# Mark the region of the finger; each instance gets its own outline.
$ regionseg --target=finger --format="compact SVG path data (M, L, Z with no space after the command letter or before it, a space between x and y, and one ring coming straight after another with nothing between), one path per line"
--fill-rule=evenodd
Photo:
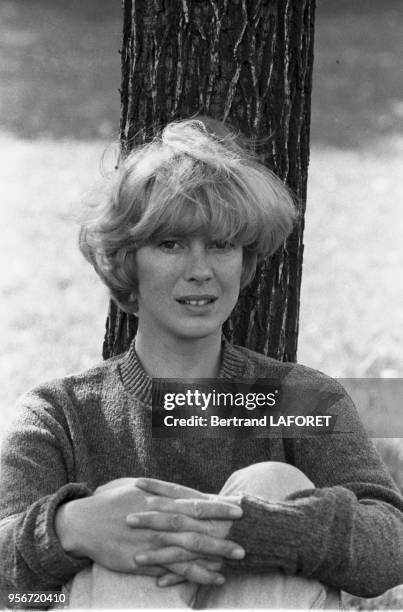
M166 569L160 566L152 566L144 565L140 566L136 565L136 568L129 572L138 575L145 575L154 577L158 577L157 578L162 576L166 573Z
M212 571L198 562L190 562L171 564L166 567L174 568L176 574L182 576L182 578L190 582L194 582L200 584L223 584L225 580L224 576L217 571Z
M216 556L226 558L239 560L244 558L245 554L244 549L234 542L230 540L192 532L181 532L177 533L171 532L161 532L158 542L162 542L164 546L168 548L172 546L181 548L199 554L199 556ZM146 555L154 551L151 550L144 553Z
M157 579L157 586L162 587L166 587L171 586L185 582L186 579L182 576L174 573L167 573L169 574L164 574L164 575Z
M151 478L140 478L136 480L136 486L145 491L158 495L173 498L203 498L206 494L202 493L198 490L183 486L178 484Z
M157 566L159 567L163 565L164 567L172 564L199 560L200 555L192 551L174 545L170 546L168 545L161 548L156 548L153 550L149 550L136 554L135 559L136 564L139 567ZM152 562L154 558L163 560L161 564Z
M164 565L168 563L180 562L184 560L189 560L188 552L198 556L215 556L232 559L241 560L245 555L245 550L232 541L219 538L213 538L209 536L197 533L184 532L182 533L164 533L163 539L158 540L163 548L157 548L140 553L135 557L136 563L150 565L151 564Z
M191 531L210 535L214 535L214 525L208 520L200 520L191 518L184 514L179 513L151 511L149 512L142 512L129 515L126 518L127 524L132 527L145 529L146 528L159 531L172 531L176 532L187 531Z
M197 499L214 500L218 498L223 499L224 497L225 502L234 504L235 505L240 505L242 499L242 495L225 495L221 496L214 494L209 494L203 493L195 489L170 482L149 478L138 478L136 481L136 485L141 489L153 494L174 499Z
M223 561L218 559L214 559L202 558L200 557L193 560L185 562L179 563L170 563L163 566L170 570L170 572L178 574L181 570L181 567L186 563L192 564L194 563L212 572L220 573L223 565Z
M204 558L199 558L197 561L198 564L204 567L209 570L218 572L221 571L223 564L223 560L217 558L216 560Z
M243 512L241 507L239 506L217 498L213 500L199 499L171 499L164 497L153 496L147 499L147 505L149 510L164 512L180 513L198 519L224 519L229 520L241 518Z

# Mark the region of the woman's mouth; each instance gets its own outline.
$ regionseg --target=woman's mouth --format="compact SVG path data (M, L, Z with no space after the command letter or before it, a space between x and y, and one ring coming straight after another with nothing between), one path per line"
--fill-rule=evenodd
M205 306L212 303L216 301L218 299L214 296L204 296L200 297L192 296L188 296L190 297L179 298L176 300L180 303L185 305L196 306Z

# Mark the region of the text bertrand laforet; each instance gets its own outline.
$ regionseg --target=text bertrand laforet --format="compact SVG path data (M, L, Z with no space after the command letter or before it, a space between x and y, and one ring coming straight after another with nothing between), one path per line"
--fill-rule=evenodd
M329 427L332 415L291 415L267 414L257 418L236 416L226 417L215 415L202 416L194 414L190 416L178 418L170 414L163 417L163 422L166 427L280 427L288 427L293 425L299 427ZM201 391L188 389L185 393L164 393L163 410L170 411L180 407L193 408L204 411L212 407L233 406L242 407L249 411L262 407L275 407L278 391L267 393L221 393L214 391L206 393Z
M164 416L164 425L168 427L201 427L209 425L213 427L251 427L259 426L264 427L268 426L272 427L289 426L293 425L305 427L328 427L332 416L330 415L309 415L305 416L299 415L265 415L259 418L248 418L234 417L224 418L211 414L209 418L193 415L187 418L176 418L171 415Z

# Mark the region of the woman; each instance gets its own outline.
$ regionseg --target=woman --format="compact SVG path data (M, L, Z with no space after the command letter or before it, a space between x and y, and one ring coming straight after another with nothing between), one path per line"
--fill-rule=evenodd
M284 364L230 344L222 338L222 326L237 302L239 291L250 282L258 259L275 251L291 231L296 216L291 197L280 181L252 157L224 125L205 118L169 124L152 143L136 149L123 161L106 199L93 209L81 231L80 247L120 306L138 317L138 332L128 352L82 374L46 383L22 397L20 415L3 444L1 487L1 572L4 591L52 590L67 585L72 607L325 607L333 604L332 595L342 589L361 596L375 596L403 581L403 501L363 429L350 399L336 382L315 371L296 364ZM153 379L172 379L281 380L282 396L290 414L300 409L301 392L319 407L323 394L341 432L310 437L153 439L151 417Z

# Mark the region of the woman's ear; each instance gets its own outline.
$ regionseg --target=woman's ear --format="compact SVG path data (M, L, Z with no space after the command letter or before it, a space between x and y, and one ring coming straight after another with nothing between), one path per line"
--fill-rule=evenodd
M253 252L247 251L244 247L243 254L243 261L241 277L240 288L241 291L251 283L255 275L257 263L257 254Z
M110 292L111 297L120 309L129 314L133 314L133 315L137 316L138 309L138 305L137 296L135 292L130 293L128 297L124 296L117 295L112 291Z
M130 313L136 315L138 311L138 304L137 295L135 292L131 292L128 299L128 305L127 303L128 310L130 307Z

